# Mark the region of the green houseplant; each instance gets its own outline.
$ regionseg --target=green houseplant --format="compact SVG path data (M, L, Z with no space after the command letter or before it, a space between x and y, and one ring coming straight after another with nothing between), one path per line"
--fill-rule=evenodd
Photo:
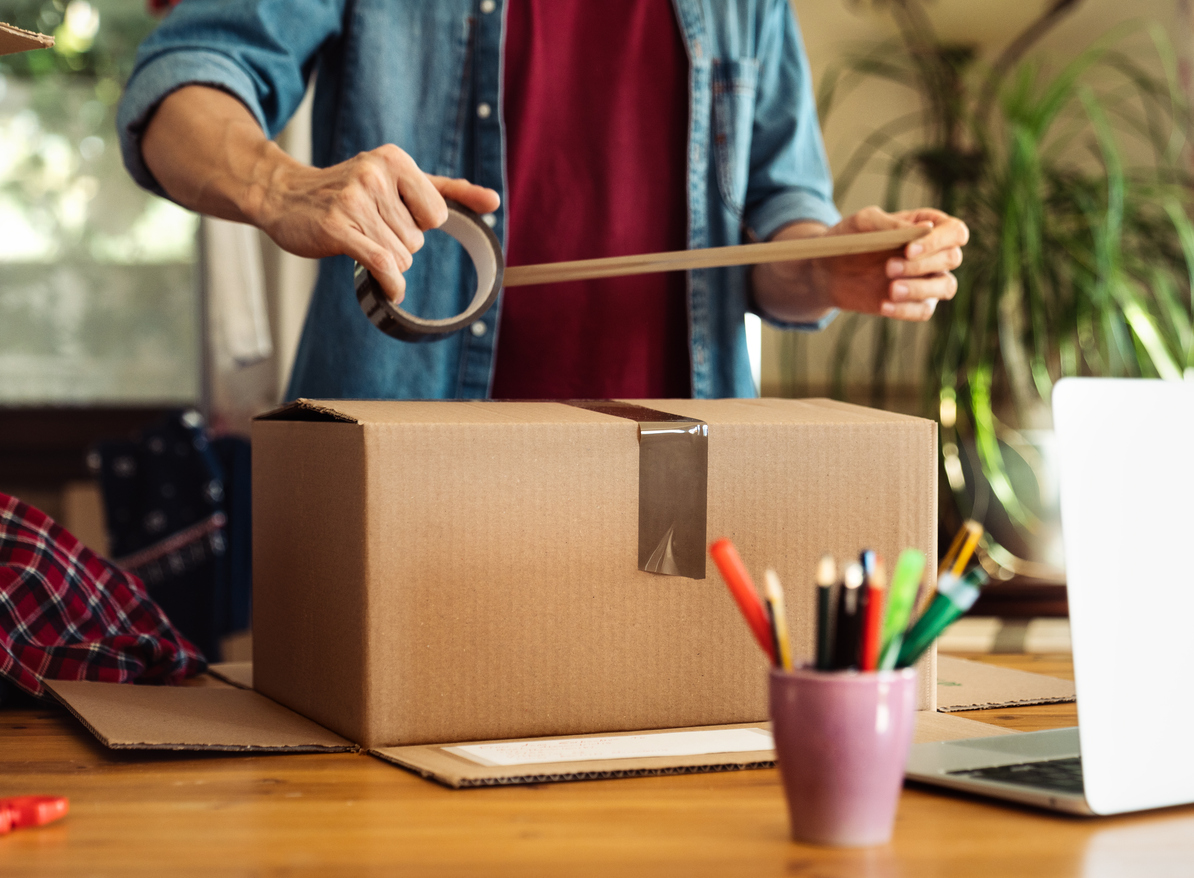
M1046 425L1053 382L1066 375L1135 376L1177 379L1194 372L1191 283L1194 272L1194 227L1190 224L1185 106L1170 45L1160 28L1138 23L1110 33L1053 73L1027 52L1061 19L1081 7L1081 0L1055 0L987 65L973 48L940 40L922 0L868 0L894 20L899 36L894 42L854 52L824 77L819 97L823 120L847 92L878 79L912 89L920 108L877 129L857 147L837 177L838 197L846 195L864 170L880 168L886 177L885 208L896 209L924 198L967 222L972 232L954 301L942 303L932 323L925 382L925 408L940 419L943 468L957 514L988 518L996 531L987 544L988 556L1006 577L1018 572L1047 578L1054 571L1026 560L1048 514L1047 491L1042 491L1038 449L1026 431ZM892 339L900 329L884 321L872 352L872 401L882 403L883 379L899 349ZM853 326L840 334L835 361L838 389L847 363L855 356Z

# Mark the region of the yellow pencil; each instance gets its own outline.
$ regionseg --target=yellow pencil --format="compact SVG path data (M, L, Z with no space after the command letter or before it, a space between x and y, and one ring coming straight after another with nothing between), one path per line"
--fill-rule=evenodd
M785 612L783 589L777 574L774 570L768 569L765 573L765 599L770 612L777 654L782 669L788 671L793 669L790 644Z
M984 532L983 526L978 522L972 519L965 522L955 536L938 569L938 577L949 571L958 576L965 567Z
M964 571L984 532L982 525L970 519L964 526L968 533L965 541L951 569L951 573L955 576L961 576Z

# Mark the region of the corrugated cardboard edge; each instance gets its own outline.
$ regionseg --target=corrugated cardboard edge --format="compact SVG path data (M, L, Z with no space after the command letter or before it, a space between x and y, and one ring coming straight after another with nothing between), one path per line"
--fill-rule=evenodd
M399 766L453 789L702 773L770 768L776 766L774 750L675 757L658 757L517 766L482 766L446 750L461 744L441 744L369 749L365 753ZM920 743L1013 734L1012 730L930 711L918 711L915 742ZM588 735L551 736L543 738L510 740L552 740L730 729L770 729L770 723L741 723L737 724ZM498 743L487 741L466 744Z
M54 39L50 36L25 30L6 23L0 22L0 55L7 55L35 49L48 48L54 46Z
M1071 702L1076 701L1076 688L1073 682L1040 674L1004 668L980 662L970 661L951 656L937 656L937 710L944 713L960 711Z
M272 753L359 752L357 745L255 692L223 685L171 687L85 681L46 681L46 688L103 744L111 749Z
M773 767L775 762L774 750L670 757L657 757L513 766L481 766L443 748L494 741L435 745L420 745L369 749L365 752L380 759L400 766L454 789L463 788L682 774ZM702 731L729 729L769 729L769 723L742 723L737 724L582 735L570 735L509 739L514 740L554 740L660 734L669 732Z

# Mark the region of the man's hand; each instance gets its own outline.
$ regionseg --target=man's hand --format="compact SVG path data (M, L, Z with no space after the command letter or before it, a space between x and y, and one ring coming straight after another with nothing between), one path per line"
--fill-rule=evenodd
M314 258L345 253L370 270L392 302L402 302L405 289L403 273L411 267L414 255L424 244L424 232L444 224L448 215L444 197L452 198L482 214L498 209L498 193L465 181L424 174L410 156L394 145L385 145L323 170L293 162L281 165L268 176L270 185L263 187L246 214L250 221L268 234L280 247L297 255Z
M818 223L796 223L778 231L773 240L868 232L921 225L932 229L927 235L905 246L902 254L876 253L755 266L752 276L756 301L765 312L779 319L795 322L815 322L834 308L886 316L907 321L928 321L939 300L953 298L958 286L952 273L962 262L962 248L968 241L969 231L963 222L933 208L889 213L871 206L827 229Z
M424 232L442 224L447 219L446 196L480 213L492 212L500 205L497 192L465 181L424 174L407 154L394 145L385 145L328 168L314 168L298 162L266 138L249 110L237 99L218 89L188 85L167 97L152 117L142 141L142 153L148 167L171 197L190 209L260 227L282 248L297 255L314 258L346 254L370 269L391 301L401 302L405 289L404 273L424 241Z

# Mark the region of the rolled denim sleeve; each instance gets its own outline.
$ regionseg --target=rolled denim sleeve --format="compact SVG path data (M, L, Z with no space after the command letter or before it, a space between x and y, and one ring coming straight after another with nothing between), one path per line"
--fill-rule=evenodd
M810 70L799 28L788 0L774 0L766 17L759 46L759 72L745 216L745 222L759 240L767 240L784 226L797 221L815 221L831 227L841 219L833 200L833 183L821 136ZM836 310L818 323L790 323L776 320L761 312L761 316L776 327L815 330L823 328L836 316Z
M188 0L178 5L140 47L118 112L117 125L125 165L138 184L160 195L166 195L145 164L141 152L141 139L148 122L163 99L175 90L191 83L222 89L242 101L271 138L283 128L303 98L316 54L323 44L341 32L345 0Z

